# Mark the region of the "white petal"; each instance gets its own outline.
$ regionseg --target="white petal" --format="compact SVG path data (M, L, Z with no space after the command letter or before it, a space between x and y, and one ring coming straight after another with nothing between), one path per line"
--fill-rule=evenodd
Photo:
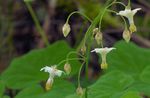
M108 53L114 49L117 49L113 47L112 48L108 48L106 49L107 53Z
M132 9L133 16L136 12L137 14L137 11L141 10L141 8L137 8L133 10Z
M110 52L112 50L117 48L112 48L114 47L110 48L104 47L106 48L96 48L90 52L94 52L102 54L106 54Z
M90 52L92 52L101 53L103 49L104 48L95 48L95 49Z
M132 13L130 9L125 9L124 11L120 11L117 15L119 15L123 16L128 17L130 13Z
M63 71L59 70L57 70L56 72L55 70L55 75L60 77L62 75Z
M40 69L42 70L39 71L43 71L43 69L45 73L46 72L50 73L52 70L52 68L48 66L46 66Z

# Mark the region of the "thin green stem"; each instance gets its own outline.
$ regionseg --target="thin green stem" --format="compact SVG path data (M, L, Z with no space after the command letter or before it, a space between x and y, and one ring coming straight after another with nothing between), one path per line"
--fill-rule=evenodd
M92 38L89 39L89 41L90 39L89 44L87 48L87 54L86 59L87 57L86 62L86 79L88 82L88 66L89 68L88 64L89 66L90 55L91 51L90 53L90 48L92 44Z
M86 61L82 58L73 58L69 59L63 60L61 62L56 65L59 66L63 63L67 61L79 60Z
M68 17L66 22L68 23L70 18L73 14L79 14L83 16L89 21L92 23L92 21L89 17L82 13L78 11L73 11L75 12L70 13Z
M29 2L25 2L26 5L30 13L35 24L37 29L43 40L46 45L49 46L49 42L47 37L46 36L44 31L40 25L40 24L37 18L35 13L34 13L33 9L30 4Z
M72 51L68 53L67 56L67 60L71 54L76 54L84 58L84 56L79 53L75 51Z
M124 17L122 16L120 16L124 22L125 26L125 29L127 29L127 23ZM110 10L107 9L107 11L117 14L118 14L116 11Z
M81 73L83 66L85 62L83 62L80 67L78 75L78 87L80 87L81 86L80 81Z
M128 7L130 10L131 6L131 1L129 0L128 1L127 9Z
M114 1L106 7L103 12L100 19L99 25L99 29L101 32L101 25L103 17L107 9L111 6L115 4L119 4L124 6L124 7L126 6L122 3L120 2L116 2Z

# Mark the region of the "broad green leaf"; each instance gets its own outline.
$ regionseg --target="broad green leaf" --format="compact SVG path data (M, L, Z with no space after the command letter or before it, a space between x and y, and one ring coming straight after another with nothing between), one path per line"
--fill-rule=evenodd
M116 98L120 98L118 97L120 93L121 95L122 93L122 92L126 91L127 88L132 84L134 80L129 76L119 71L114 71L109 73L108 73L105 75L104 75L97 80L97 82L90 86L88 92L88 98L113 98L115 97L112 97L117 95L117 97Z
M142 98L139 94L138 92L128 91L130 92L128 92L124 94L123 95L121 98Z
M0 98L2 97L5 90L5 86L3 82L3 81L0 80Z
M147 49L141 48L130 42L131 43L127 43L123 41L122 41L120 42L119 42L115 45L116 49L116 51L114 51L108 55L108 59L107 60L109 65L108 72L114 70L118 70L123 72L127 75L129 75L135 79L135 81L129 89L132 88L132 89L140 91L140 93L145 94L150 96L150 64L150 49Z
M49 91L44 91L42 87L38 85L37 86L33 86L28 88L26 88L19 93L15 98L64 98L68 95L74 93L75 89L73 85L71 83L61 80L56 80L54 83L53 88Z
M8 96L4 96L1 98L11 98Z
M133 77L137 78L139 74L143 71L145 67L150 66L150 65L147 64L150 64L150 59L149 61L150 53L150 49L147 49L141 48L132 43L127 43L123 41L118 42L115 46L116 48L116 51L111 52L108 56L108 59L107 60L110 66L109 65L109 70L112 70L117 69L122 71L128 74L133 76Z
M82 98L76 94L73 94L66 97L67 98Z
M15 98L23 98L32 97L30 98L34 97L38 97L39 95L44 93L44 92L43 88L39 85L34 85L30 87L28 87L24 89L20 92L18 94Z
M17 58L13 60L8 68L2 75L2 80L6 82L6 84L9 88L18 89L23 88L29 86L31 86L35 84L40 83L40 81L45 80L43 81L47 80L48 76L48 73L40 72L40 69L45 66L47 65L49 66L57 64L63 60L66 59L66 55L71 51L74 51L63 41L59 41L48 47L43 49L39 49L33 50L27 54L21 57ZM75 74L78 70L80 66L80 63L76 61L71 61L72 72L71 73L72 75ZM62 65L57 68L63 70L63 63Z

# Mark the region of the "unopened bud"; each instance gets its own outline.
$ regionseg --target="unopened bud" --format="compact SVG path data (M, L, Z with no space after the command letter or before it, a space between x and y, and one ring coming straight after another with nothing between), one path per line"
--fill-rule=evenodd
M129 29L131 33L134 32L138 31L137 30L136 27L133 23L131 24L130 25Z
M47 91L51 89L53 84L53 79L51 78L49 78L46 83L45 88Z
M71 71L71 67L69 63L66 63L64 66L64 68L65 72L69 75Z
M98 28L94 28L93 31L93 35L94 35L98 34L96 33L100 31L99 30Z
M81 53L84 54L86 53L86 47L84 43L83 46L81 48Z
M84 91L82 87L80 86L78 86L78 88L76 90L77 95L82 96L84 93Z
M128 43L130 41L131 35L130 31L126 29L123 31L123 36L124 40Z
M95 39L98 45L102 43L102 33L101 32L97 32L96 36L95 34Z
M62 29L62 31L65 38L69 33L70 33L71 29L69 24L67 23L65 23Z

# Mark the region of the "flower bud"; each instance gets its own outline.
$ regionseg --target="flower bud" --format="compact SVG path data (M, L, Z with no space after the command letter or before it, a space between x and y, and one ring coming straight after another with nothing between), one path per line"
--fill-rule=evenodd
M77 95L82 96L84 93L84 91L82 87L80 86L78 86L78 88L76 90Z
M137 30L136 27L133 23L131 24L130 25L129 29L131 33L134 32L138 31Z
M101 56L102 58L101 69L107 69L108 67L108 65L106 61L106 54L102 54Z
M124 40L128 43L130 41L131 35L129 30L125 29L123 32L123 36Z
M94 28L93 31L93 35L94 35L98 34L96 33L100 31L99 30L98 28Z
M69 63L66 63L64 66L64 68L65 72L69 75L71 71L71 67Z
M67 23L65 23L62 29L64 37L65 37L70 33L71 29L69 24Z
M98 45L102 43L102 33L101 32L97 32L96 36L95 34L95 39Z
M81 53L84 55L86 52L86 47L84 43L81 48Z
M46 83L45 89L47 90L47 91L51 89L53 84L53 78L49 78Z

